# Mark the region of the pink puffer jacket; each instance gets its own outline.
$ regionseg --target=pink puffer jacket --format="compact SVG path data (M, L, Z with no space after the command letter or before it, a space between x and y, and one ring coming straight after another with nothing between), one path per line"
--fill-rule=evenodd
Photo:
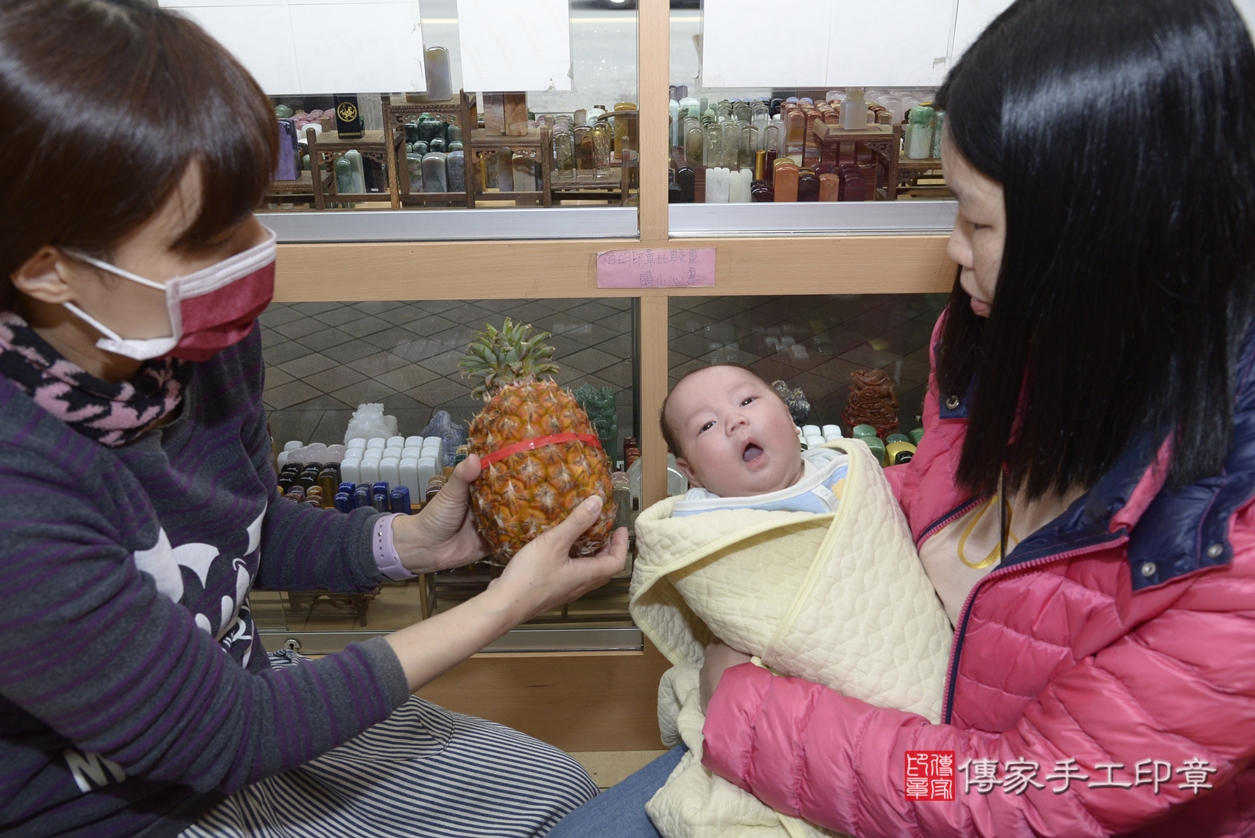
M1248 334L1238 392L1234 443L1223 476L1198 483L1178 495L1162 491L1164 451L1141 445L1062 516L1020 544L970 595L956 627L943 725L901 711L878 708L802 680L775 676L749 664L727 669L712 700L706 722L704 764L777 809L855 836L1094 836L1115 834L1213 836L1255 835L1255 532L1255 340ZM969 506L952 481L966 427L964 401L952 398L940 405L934 378L925 405L925 437L913 462L891 473L914 534L920 543ZM953 752L953 800L907 800L907 751ZM938 776L937 763L913 773Z

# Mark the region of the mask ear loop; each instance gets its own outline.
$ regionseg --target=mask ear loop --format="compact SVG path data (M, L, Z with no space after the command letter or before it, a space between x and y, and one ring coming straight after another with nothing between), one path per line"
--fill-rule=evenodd
M165 285L137 275L98 259L72 250L64 250L64 252L76 259L103 271L132 281L157 290L165 291Z

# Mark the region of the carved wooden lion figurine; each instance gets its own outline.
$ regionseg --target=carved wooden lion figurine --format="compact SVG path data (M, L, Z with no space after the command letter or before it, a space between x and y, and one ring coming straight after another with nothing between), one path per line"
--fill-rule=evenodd
M852 371L848 405L840 417L852 428L860 424L867 424L876 428L878 436L882 438L896 431L898 424L897 412L899 405L893 382L889 375L882 369Z

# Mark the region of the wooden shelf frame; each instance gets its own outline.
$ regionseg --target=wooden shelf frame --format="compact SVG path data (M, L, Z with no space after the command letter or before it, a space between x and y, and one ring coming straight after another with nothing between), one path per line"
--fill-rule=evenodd
M682 246L716 249L716 285L712 288L653 290L605 290L596 288L595 257L604 250L668 246L668 102L670 42L669 0L640 0L638 12L638 71L640 122L639 239L335 244L292 244L279 246L275 299L282 302L391 300L640 297L640 390L644 504L666 496L666 447L654 421L668 385L668 299L672 296L867 293L925 293L949 291L956 269L945 253L946 235L906 235L682 239ZM667 665L655 649L648 648L628 665L630 654L570 656L563 678L553 677L553 656L524 656L508 661L478 655L423 689L423 695L459 710L495 718L571 750L660 748L653 705L656 677ZM552 706L595 706L599 718L616 721L615 735L601 738L583 731L573 738ZM605 676L610 671L636 672L646 683L637 692L623 692L622 682Z

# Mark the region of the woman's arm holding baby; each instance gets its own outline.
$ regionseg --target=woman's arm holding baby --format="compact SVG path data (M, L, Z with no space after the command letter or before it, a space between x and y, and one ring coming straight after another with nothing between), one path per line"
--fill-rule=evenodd
M725 670L731 667L751 661L751 657L730 647L717 639L706 647L704 660L699 677L699 690L701 708L704 714Z

